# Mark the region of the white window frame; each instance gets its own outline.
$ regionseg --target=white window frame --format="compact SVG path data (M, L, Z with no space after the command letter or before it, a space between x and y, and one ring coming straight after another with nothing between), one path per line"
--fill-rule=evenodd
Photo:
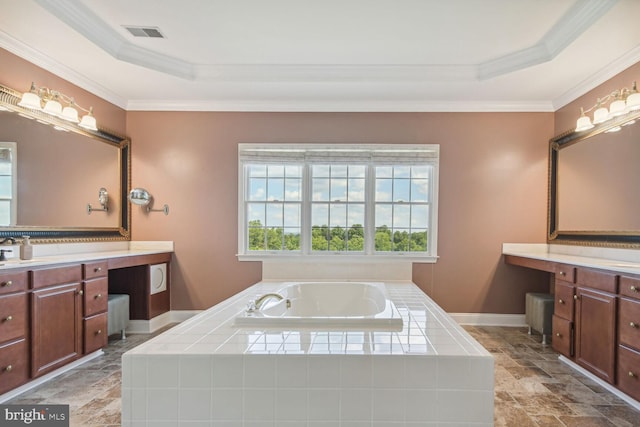
M349 261L409 260L413 262L434 263L437 259L439 157L439 145L435 144L284 144L262 143L240 143L238 149L238 260L243 261L277 260L291 259ZM367 177L365 201L365 248L363 252L348 251L332 252L311 251L311 211L310 191L311 187L309 164L314 163L364 163L370 165L428 165L432 167L432 174L429 181L429 214L427 252L375 252L374 247L375 221L375 183L373 179L373 168L369 168L370 173ZM246 175L245 164L249 163L288 162L303 164L303 189L301 215L301 252L277 251L249 251L247 247Z
M18 181L17 172L17 164L18 160L17 155L17 142L0 142L0 149L6 149L10 150L11 154L11 176L12 196L9 198L1 198L1 200L8 200L10 203L10 213L9 211L10 222L7 226L15 226L17 223L17 200L18 196L17 189L17 179Z

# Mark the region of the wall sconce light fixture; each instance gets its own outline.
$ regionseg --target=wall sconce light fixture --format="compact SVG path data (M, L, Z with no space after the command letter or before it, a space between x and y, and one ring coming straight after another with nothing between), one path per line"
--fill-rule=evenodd
M83 128L88 130L97 131L97 124L94 116L92 107L86 109L76 104L73 98L58 91L44 87L36 88L35 83L32 83L30 91L23 94L21 99L18 103L19 106L30 109L43 112L66 121L74 123ZM78 109L87 113L79 120Z
M151 209L153 202L153 197L148 191L143 188L135 188L130 191L129 196L130 203L145 207L146 207L146 212L164 212L165 215L168 215L169 211L169 206L165 203L162 209Z
M101 211L108 212L108 206L109 196L107 190L103 187L99 189L99 193L98 197L101 208L93 208L91 204L87 204L87 214L91 214L91 212L96 211Z
M576 132L588 130L594 127L594 125L598 124L640 109L640 94L638 92L634 81L631 89L625 88L614 91L602 98L598 98L597 103L587 110L581 108L581 115L577 121L575 130ZM593 121L586 114L595 109L593 116ZM605 107L610 101L609 108Z

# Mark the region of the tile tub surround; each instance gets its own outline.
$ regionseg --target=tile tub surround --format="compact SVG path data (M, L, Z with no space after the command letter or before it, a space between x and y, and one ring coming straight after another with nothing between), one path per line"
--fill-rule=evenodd
M402 331L344 330L309 329L299 330L259 330L233 327L233 318L244 311L247 302L257 296L280 289L282 282L264 282L257 284L124 354L122 360L122 426L188 425L199 421L216 426L423 426L443 424L485 426L493 426L494 380L494 361L489 353L412 282L386 282L388 293L405 321Z

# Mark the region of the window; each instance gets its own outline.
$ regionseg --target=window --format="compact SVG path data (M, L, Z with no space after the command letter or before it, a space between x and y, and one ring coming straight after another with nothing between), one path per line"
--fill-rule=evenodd
M259 144L239 144L239 255L241 259L293 256L338 256L390 257L409 256L424 261L434 261L437 256L437 203L439 152L439 145Z
M12 142L0 142L0 226L8 226L16 224L17 208L16 198L17 192L17 144Z

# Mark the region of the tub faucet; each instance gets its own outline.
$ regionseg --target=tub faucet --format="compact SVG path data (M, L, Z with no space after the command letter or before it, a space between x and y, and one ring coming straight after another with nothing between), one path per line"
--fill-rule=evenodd
M261 296L257 299L250 302L247 308L247 312L253 312L261 309L262 305L270 298L277 298L278 300L282 300L285 298L281 295L276 293L268 293ZM289 299L286 299L286 307L289 308L291 307L291 303Z

